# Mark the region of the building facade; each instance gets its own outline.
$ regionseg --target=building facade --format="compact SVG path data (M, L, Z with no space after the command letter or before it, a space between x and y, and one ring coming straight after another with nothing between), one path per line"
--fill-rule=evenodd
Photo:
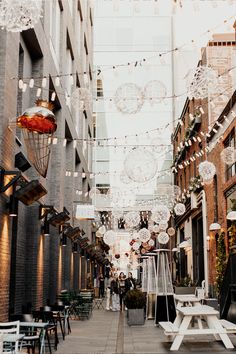
M207 291L211 295L215 295L215 286L216 276L215 263L217 252L217 234L214 240L209 229L211 224L219 218L227 235L226 204L227 196L234 184L233 169L226 172L219 155L230 139L230 144L234 144L235 115L231 113L231 119L222 117L227 116L234 107L234 77L231 72L234 66L236 50L234 35L216 35L202 51L202 58L198 65L207 65L212 67L220 77L218 91L204 99L198 99L186 100L180 119L172 137L174 152L174 160L175 182L182 190L182 200L185 204L186 208L184 215L175 218L177 230L177 242L179 249L177 256L178 264L176 278L179 282L183 278L190 277L195 284L200 285L204 279ZM203 184L199 172L199 164L206 160L213 162L216 168L216 174L211 184ZM227 173L231 174L229 178L225 177ZM227 236L225 240L228 248Z
M45 215L40 217L41 210L56 210L56 214L64 211L69 217L68 226L83 229L89 242L91 238L91 227L89 221L80 222L74 218L76 203L90 203L88 193L92 186L91 175L92 151L90 141L93 137L93 117L90 105L78 103L77 93L80 88L86 88L87 92L92 91L93 79L93 12L89 1L55 0L43 2L43 15L36 27L18 34L0 30L0 91L2 99L0 105L1 192L0 197L0 255L1 259L0 272L1 288L0 321L6 321L11 313L19 313L23 310L37 309L49 302L54 304L57 294L63 289L73 289L86 288L93 264L86 252L77 253L72 241L67 236L67 247L61 240L61 228L49 224L50 230L45 231ZM33 166L26 171L15 158L24 156L30 163L30 157L25 146L25 139L21 130L14 122L23 111L32 106L37 98L50 101L53 97L57 128L51 148L51 154L46 178L41 177ZM18 204L17 216L9 216L9 203L19 188L20 179L29 182L35 180L47 194L28 206L14 198ZM21 178L7 189L3 188L12 178L8 171L14 171L13 177L21 173ZM30 79L34 79L34 84L29 84ZM18 82L20 78L23 82L23 86Z

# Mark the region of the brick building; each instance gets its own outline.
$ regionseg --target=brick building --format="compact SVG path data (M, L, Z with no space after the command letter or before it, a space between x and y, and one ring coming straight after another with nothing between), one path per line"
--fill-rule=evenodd
M51 146L51 155L46 179L41 177L33 166L22 173L25 181L39 180L40 187L46 190L47 194L31 205L27 206L18 200L17 216L13 217L9 216L9 200L14 191L12 186L0 194L0 280L1 284L0 295L0 321L8 320L9 313L21 313L22 309L38 308L48 301L53 303L61 289L76 289L86 287L88 274L93 272L91 260L86 256L86 252L72 253L72 241L67 238L67 247L62 246L58 227L50 225L50 235L46 237L46 231L42 229L46 218L39 219L40 204L49 206L61 213L64 207L68 210L71 226L83 228L87 236L91 241L91 225L87 222L79 222L74 218L75 204L89 202L88 193L92 186L91 175L91 145L80 141L92 138L94 133L92 112L89 107L79 109L77 105L67 101L76 88L85 87L92 91L93 77L92 63L93 33L93 14L89 1L55 0L44 2L43 16L35 27L19 34L0 30L0 92L1 96L0 109L0 153L1 176L9 171L19 171L19 164L15 163L15 155L20 152L29 160L21 130L11 123L9 128L9 121L14 121L26 108L34 106L38 88L42 88L40 98L50 100L53 90L56 94L54 113L57 121L56 143ZM27 85L21 90L18 85L19 77ZM29 78L34 78L34 88L29 88ZM41 87L42 77L46 77L46 87ZM60 84L55 83L59 74ZM5 184L9 176L5 175Z
M219 155L229 138L228 134L233 134L233 126L235 122L227 119L227 128L224 124L224 132L219 141L219 136L215 139L213 147L213 136L220 134L222 117L230 112L234 104L234 97L233 90L235 83L231 70L236 59L236 55L234 35L216 35L202 51L202 58L198 65L206 64L213 67L221 77L220 84L220 91L216 94L210 96L206 99L198 99L186 100L182 113L172 137L174 153L175 184L181 188L182 194L182 200L187 208L185 214L175 218L177 231L177 243L180 247L177 259L178 263L176 278L179 280L189 275L193 281L199 285L205 279L206 287L212 295L214 291L216 244L209 233L209 225L220 216L226 231L226 201L225 197L234 183L234 178L225 181L225 167L220 160ZM216 167L217 173L212 184L203 186L198 169L199 164L206 159L213 162Z

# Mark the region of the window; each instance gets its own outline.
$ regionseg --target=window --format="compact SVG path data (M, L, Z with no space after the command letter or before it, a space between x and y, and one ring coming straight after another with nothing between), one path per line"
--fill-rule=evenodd
M61 13L62 9L61 4L62 3L57 0L52 0L50 3L50 15L51 13L50 20L50 32L51 46L50 46L56 58L57 63L59 64L60 60L60 33Z
M215 175L213 180L213 184L214 190L213 189L214 196L213 194L214 200L214 220L218 221L218 195L217 191L218 193L217 187L218 189L217 182L217 176Z
M235 128L233 128L233 129L227 137L224 142L224 147L234 147L235 149L236 145L235 132ZM225 174L226 181L227 181L232 177L235 175L236 165L236 163L231 164L233 165L226 165Z
M78 5L77 10L79 13L78 17L77 15L76 18L76 34L78 50L78 54L80 55L81 49L81 41L82 43L81 39L82 25L83 18L82 15L81 5L80 1L78 1Z
M73 63L74 57L73 53L70 39L68 31L67 32L67 43L66 58L66 62L67 74L72 74L73 72ZM72 79L71 75L67 75L66 78L66 87L67 95L70 96L71 96L73 83L72 84ZM69 106L70 108L70 104L69 102Z

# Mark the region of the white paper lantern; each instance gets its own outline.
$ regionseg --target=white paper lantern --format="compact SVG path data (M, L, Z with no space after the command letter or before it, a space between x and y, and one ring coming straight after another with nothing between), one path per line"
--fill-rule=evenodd
M146 242L150 239L151 235L150 231L148 229L144 228L143 228L138 232L139 234L139 238L141 242Z
M218 76L216 71L209 67L205 66L200 66L195 70L193 79L192 79L189 74L188 79L187 89L188 91L188 95L191 100L193 98L198 99L202 99L207 98L209 94L212 94L217 92L218 86Z
M89 191L89 196L90 198L94 198L95 196L100 194L100 190L94 187Z
M157 238L159 243L162 244L167 244L169 240L169 235L165 232L160 232Z
M155 222L157 223L166 222L168 221L170 217L170 213L168 208L164 205L157 205L152 211L151 219Z
M174 208L175 214L179 216L179 215L183 215L185 213L186 209L185 205L182 203L177 203Z
M73 92L71 96L71 106L75 107L76 109L83 110L87 110L92 108L92 96L91 92L88 88L84 87L77 87Z
M173 227L169 227L171 228L168 228L167 232L169 236L174 236L175 234L175 229Z
M139 240L139 233L138 232L134 232L132 235L132 239L137 240Z
M148 245L152 247L155 245L155 241L152 239L151 238L148 242Z
M118 88L115 93L114 100L114 102L116 106L119 111L125 114L134 114L140 111L143 105L144 99L143 93L141 88L137 85L133 83L125 83L118 87Z
M140 243L136 241L137 242L134 242L132 246L133 250L135 250L135 251L139 249L140 245Z
M140 216L139 212L133 211L134 212L130 212L126 214L125 214L124 218L125 222L128 227L133 227L137 226L140 222Z
M159 225L154 225L153 227L153 231L154 233L158 233L160 230Z
M112 230L108 230L104 235L103 240L106 244L110 246L110 245L114 245L114 244L116 241L116 233Z
M228 147L224 149L223 149L220 155L221 155L221 158L225 164L229 165L233 165L231 164L235 163L235 151L234 147Z
M160 222L159 225L159 230L161 231L165 231L167 229L168 225L168 223L164 222Z
M150 180L156 175L158 166L154 156L150 151L145 150L141 148L136 148L128 154L124 162L124 166L126 173L131 180L139 183L148 181Z
M144 91L145 99L152 105L162 102L164 98L165 98L167 93L166 87L161 81L155 80L151 80L153 81L149 81L145 86Z
M6 28L7 31L14 32L20 32L34 27L40 19L42 10L42 0L0 0L0 26Z
M99 233L99 229L96 233L96 237L100 238L104 236L103 235L100 231Z
M98 230L102 235L105 234L106 230L106 228L103 224Z
M124 184L128 184L132 183L132 181L128 176L125 171L122 171L120 175L120 181Z
M210 182L213 178L216 172L216 170L215 166L212 162L206 161L200 163L198 169L199 167L199 173L203 180L203 182Z

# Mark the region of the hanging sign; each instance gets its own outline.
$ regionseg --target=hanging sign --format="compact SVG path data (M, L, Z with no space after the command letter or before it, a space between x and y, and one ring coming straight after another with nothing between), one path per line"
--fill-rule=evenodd
M82 204L78 204L77 206L76 204L76 209L75 218L81 220L91 220L95 219L94 206L95 205Z

